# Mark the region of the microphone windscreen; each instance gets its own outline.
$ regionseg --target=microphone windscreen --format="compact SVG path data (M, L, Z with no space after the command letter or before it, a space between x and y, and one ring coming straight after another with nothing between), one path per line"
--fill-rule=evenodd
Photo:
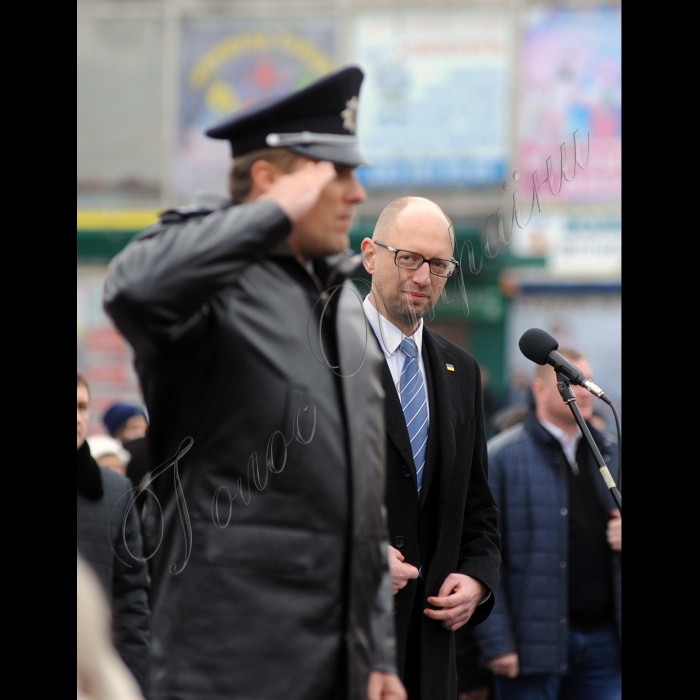
M542 329L532 328L525 332L521 337L519 341L519 347L524 356L528 359L538 364L543 365L547 364L547 358L551 352L558 349L559 344L552 336Z

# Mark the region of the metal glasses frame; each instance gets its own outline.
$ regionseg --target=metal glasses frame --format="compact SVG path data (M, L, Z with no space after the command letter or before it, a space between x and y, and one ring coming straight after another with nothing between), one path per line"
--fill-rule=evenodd
M450 258L449 260L440 258L428 259L416 252L403 249L396 249L374 240L375 244L395 253L395 265L400 268L414 271L419 269L426 262L429 264L431 273L438 277L448 278L452 276L459 265L458 261ZM399 252L405 252L420 257L423 261L416 267L406 267L402 265L399 265L397 257ZM453 263L455 267L447 274L440 274L433 271L431 264L434 261L438 261L442 262Z

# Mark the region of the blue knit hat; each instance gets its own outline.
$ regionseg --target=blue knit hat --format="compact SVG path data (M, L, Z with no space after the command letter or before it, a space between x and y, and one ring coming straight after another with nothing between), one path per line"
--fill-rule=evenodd
M103 421L111 436L115 436L116 432L125 425L128 420L134 416L141 415L145 417L145 412L136 405L124 403L116 403L109 408L104 415Z

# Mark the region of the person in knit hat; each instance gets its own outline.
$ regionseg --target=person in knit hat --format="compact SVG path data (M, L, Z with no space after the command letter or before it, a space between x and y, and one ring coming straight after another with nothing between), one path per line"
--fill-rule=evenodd
M119 439L124 442L145 436L148 426L145 412L137 405L126 403L115 403L106 411L103 417L103 422L112 437Z
M125 462L122 458L123 471L118 471L129 478L135 487L139 487L142 481L150 472L150 459L146 435L148 424L144 410L134 404L120 402L110 406L103 416L103 422L112 437L120 440L128 457ZM140 492L136 502L136 508L140 518L146 501L146 494ZM109 461L117 461L113 454L109 454L104 458Z

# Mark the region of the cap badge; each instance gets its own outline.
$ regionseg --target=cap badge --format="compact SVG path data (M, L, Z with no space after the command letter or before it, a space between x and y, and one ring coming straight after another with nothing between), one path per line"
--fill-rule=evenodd
M356 134L357 124L357 118L358 100L357 96L354 96L346 102L346 108L339 114L343 119L343 127L353 134Z

